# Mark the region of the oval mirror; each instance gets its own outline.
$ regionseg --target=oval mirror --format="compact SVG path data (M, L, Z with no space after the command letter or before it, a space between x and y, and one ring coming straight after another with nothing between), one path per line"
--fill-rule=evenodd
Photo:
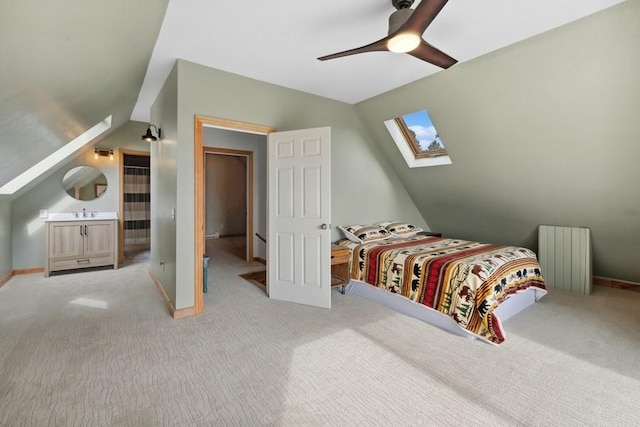
M105 175L98 169L88 166L79 166L69 170L63 177L63 187L66 193L77 200L86 201L90 201L102 196L105 192L107 188L107 180Z

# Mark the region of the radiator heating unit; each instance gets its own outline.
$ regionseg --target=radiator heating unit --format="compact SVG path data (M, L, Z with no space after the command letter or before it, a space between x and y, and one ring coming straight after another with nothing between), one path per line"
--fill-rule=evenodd
M589 228L540 225L538 229L538 258L547 287L582 294L590 294L592 290L592 260L590 232Z

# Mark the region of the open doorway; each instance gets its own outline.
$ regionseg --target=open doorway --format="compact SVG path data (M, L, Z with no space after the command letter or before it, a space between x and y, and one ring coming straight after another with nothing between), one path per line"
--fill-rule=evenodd
M253 238L252 234L253 226L253 152L249 151L214 148L205 147L205 230L207 255L211 256L210 247L215 246L224 250L230 254L250 262L253 258Z
M120 218L122 218L122 229L120 235L120 239L122 259L132 261L144 259L149 259L150 255L151 214L150 209L150 157L148 153L132 152L122 152Z
M266 135L276 130L270 127L196 115L195 120L195 127L194 144L196 169L194 174L196 193L194 218L196 231L195 248L195 254L206 254L207 231L205 225L206 219L205 208L206 204L205 195L205 161L206 151L213 148L225 150L240 150L252 152L255 159L252 167L247 166L247 171L253 174L249 181L254 186L246 185L253 193L247 193L247 218L253 214L253 219L247 219L247 227L246 236L247 245L246 252L248 261L258 261L264 263L266 259L266 246L255 234L266 235ZM195 290L195 300L194 315L203 312L203 291L201 281L196 279L194 284ZM196 278L203 278L203 263L200 257L196 257L194 269ZM215 268L215 260L210 260L209 269ZM215 274L212 270L209 277Z

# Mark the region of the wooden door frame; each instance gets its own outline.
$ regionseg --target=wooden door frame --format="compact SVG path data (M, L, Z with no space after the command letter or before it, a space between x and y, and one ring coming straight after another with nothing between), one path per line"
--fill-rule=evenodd
M118 259L120 263L124 263L124 253L123 249L124 245L124 171L124 155L132 155L146 157L151 157L151 151L140 151L124 149L119 149L119 196L118 219L119 217L118 226Z
M251 151L230 149L214 147L203 147L204 153L204 164L206 168L206 155L209 154L242 157L246 157L247 161L245 176L247 181L245 190L246 202L246 249L245 258L248 262L253 260L253 247L254 243L253 238L253 223L254 219L253 210L254 185L253 180L253 152ZM206 192L206 180L203 190ZM205 215L206 217L206 208Z
M194 314L200 314L203 310L203 288L202 284L203 270L203 263L202 256L205 252L205 232L204 225L205 221L204 190L204 160L203 127L211 127L243 132L266 135L277 130L273 127L201 115L194 115L194 227L194 279Z

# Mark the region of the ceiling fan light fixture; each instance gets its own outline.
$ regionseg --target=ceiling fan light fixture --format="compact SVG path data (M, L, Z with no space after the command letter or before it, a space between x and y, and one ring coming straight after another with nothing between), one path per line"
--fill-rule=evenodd
M387 47L391 52L400 53L404 53L412 51L420 45L421 38L418 35L410 33L401 33L388 40Z

